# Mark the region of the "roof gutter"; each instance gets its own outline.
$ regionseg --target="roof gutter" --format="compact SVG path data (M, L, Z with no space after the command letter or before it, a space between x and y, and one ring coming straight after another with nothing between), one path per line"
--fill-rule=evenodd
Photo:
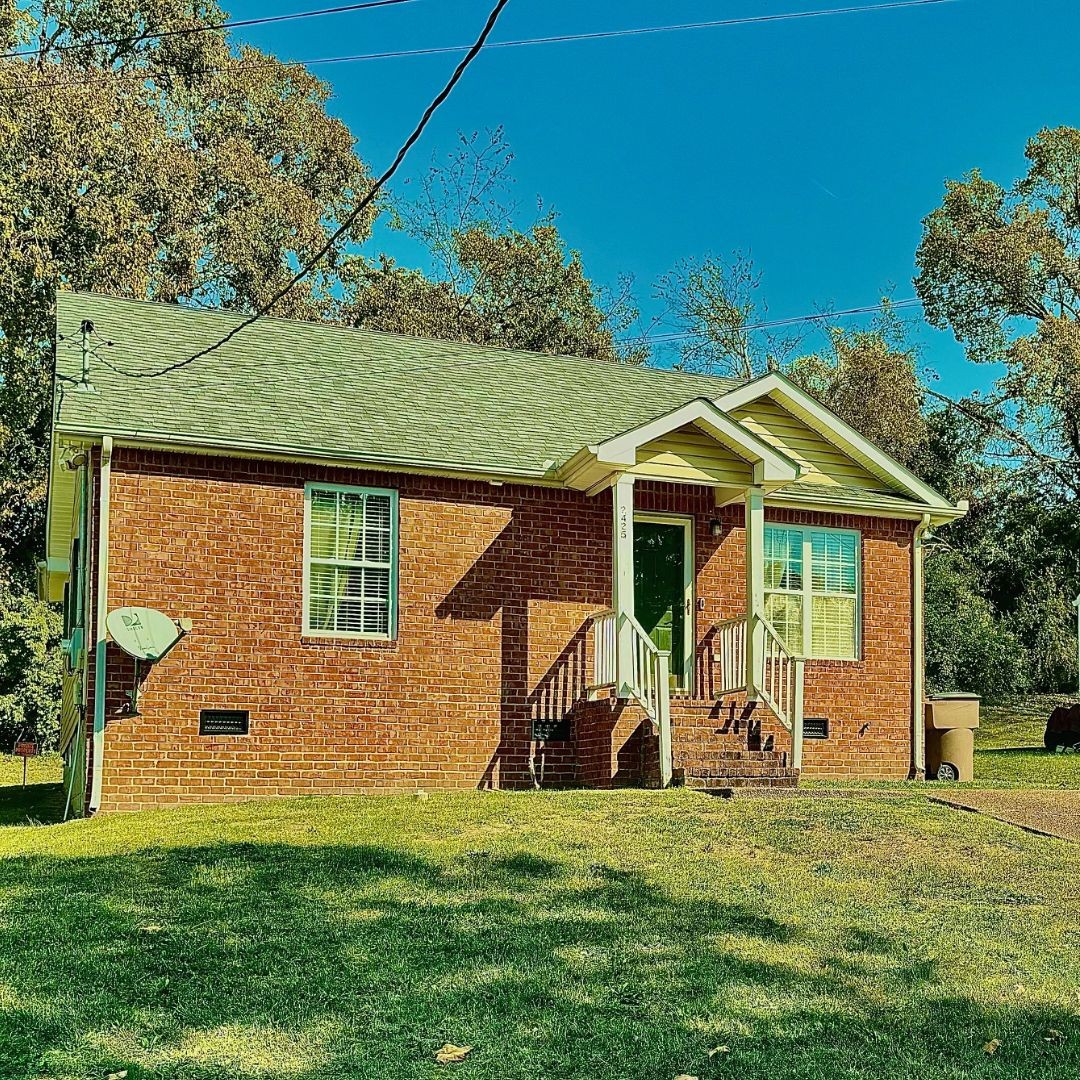
M89 810L93 813L101 804L102 770L104 755L107 639L106 618L108 611L108 555L111 483L111 461L113 450L113 438L109 434L102 437L99 494L99 519L97 560L95 654L94 685L94 719L92 761L92 777Z
M256 442L238 442L226 439L179 437L160 433L136 431L120 435L112 434L115 445L143 449L257 458L271 458L308 463L339 465L349 467L369 467L389 470L418 471L443 475L450 473L465 478L486 479L493 477L533 482L554 480L550 470L432 460L427 461L410 458L336 451L321 451L303 447ZM64 428L62 433L73 438L103 439L107 434L98 428Z

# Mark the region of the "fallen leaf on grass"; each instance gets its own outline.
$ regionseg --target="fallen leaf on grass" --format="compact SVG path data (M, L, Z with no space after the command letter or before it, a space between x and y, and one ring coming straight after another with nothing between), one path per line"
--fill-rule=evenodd
M473 1048L472 1046L458 1046L448 1042L436 1053L435 1058L436 1062L440 1064L445 1064L461 1062L469 1055Z
M148 925L140 926L140 930L145 933L159 933L164 929L163 926L155 924Z
M674 1080L699 1080L698 1076L694 1076L689 1074L680 1074L675 1076Z
M725 1054L730 1053L730 1048L725 1045L721 1046L718 1046L709 1051L709 1057L711 1058L721 1054Z
M1048 1042L1060 1042L1065 1040L1066 1036L1062 1031L1051 1028L1046 1031L1044 1038L1044 1040Z
M984 1052L989 1055L994 1055L1002 1045L1001 1040L997 1039L993 1039L986 1043L983 1047Z
M122 1070L117 1072L108 1074L106 1080L124 1080L128 1075L128 1070Z

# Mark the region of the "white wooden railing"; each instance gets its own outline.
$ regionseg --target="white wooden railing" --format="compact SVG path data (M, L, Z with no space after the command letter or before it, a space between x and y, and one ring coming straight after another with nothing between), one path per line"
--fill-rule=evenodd
M598 613L592 617L593 659L593 679L587 689L591 691L615 686L617 679L617 628L616 613L612 608Z
M793 655L784 644L776 630L761 613L749 618L741 617L726 620L715 625L712 643L712 657L717 697L747 690L747 642L756 622L761 629L763 639L760 669L753 678L757 694L792 735L792 768L802 768L804 676L804 660Z
M591 690L614 686L619 693L627 693L640 704L648 717L656 725L659 739L661 786L669 787L672 777L671 723L670 706L670 655L668 651L659 649L638 621L629 612L618 615L612 610L597 613L592 620L594 652L593 684ZM618 639L621 633L630 636L630 671L618 671Z
M715 684L711 691L718 697L746 690L746 664L747 618L740 617L725 620L715 624L711 643L712 657L712 676Z
M792 767L801 769L803 733L804 660L793 655L784 644L772 624L763 616L759 616L764 632L764 647L763 670L759 688L760 696L792 735Z

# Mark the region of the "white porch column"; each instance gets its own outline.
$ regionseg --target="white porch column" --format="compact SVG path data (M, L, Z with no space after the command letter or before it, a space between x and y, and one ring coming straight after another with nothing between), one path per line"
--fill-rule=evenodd
M634 663L634 645L632 628L623 616L634 613L634 529L633 476L621 474L613 485L613 587L612 606L616 614L617 655L616 678L618 696L628 696Z
M759 617L764 611L764 492L761 487L748 487L745 496L745 553L746 575L746 610L748 622L746 645L746 689L748 700L758 700L758 689L764 666L764 649L765 633Z

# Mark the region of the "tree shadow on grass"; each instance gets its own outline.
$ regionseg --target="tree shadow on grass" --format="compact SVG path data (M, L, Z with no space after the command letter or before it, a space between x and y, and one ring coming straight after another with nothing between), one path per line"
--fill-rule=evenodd
M51 824L59 822L63 819L64 805L64 790L61 783L50 784L30 783L25 788L20 785L0 786L0 826L18 825Z
M1040 1042L1046 1028L1066 1029L1068 1018L1049 1010L985 1007L938 991L940 973L887 934L854 927L822 964L799 963L807 945L793 925L750 905L712 897L687 902L637 874L600 864L569 866L525 850L496 855L475 851L447 861L381 846L225 843L80 858L37 856L0 861L0 1077L99 1077L127 1068L129 1080L416 1078L447 1074L432 1055L444 1041L475 1044L476 1050L453 1074L460 1077L654 1080L685 1072L705 1077L947 1077L1004 1075L980 1045L989 1038L1033 1042L1032 1057L1009 1075L1074 1076L1078 1062L1074 1043ZM873 995L860 979L877 968ZM731 1053L707 1053L723 1042Z

